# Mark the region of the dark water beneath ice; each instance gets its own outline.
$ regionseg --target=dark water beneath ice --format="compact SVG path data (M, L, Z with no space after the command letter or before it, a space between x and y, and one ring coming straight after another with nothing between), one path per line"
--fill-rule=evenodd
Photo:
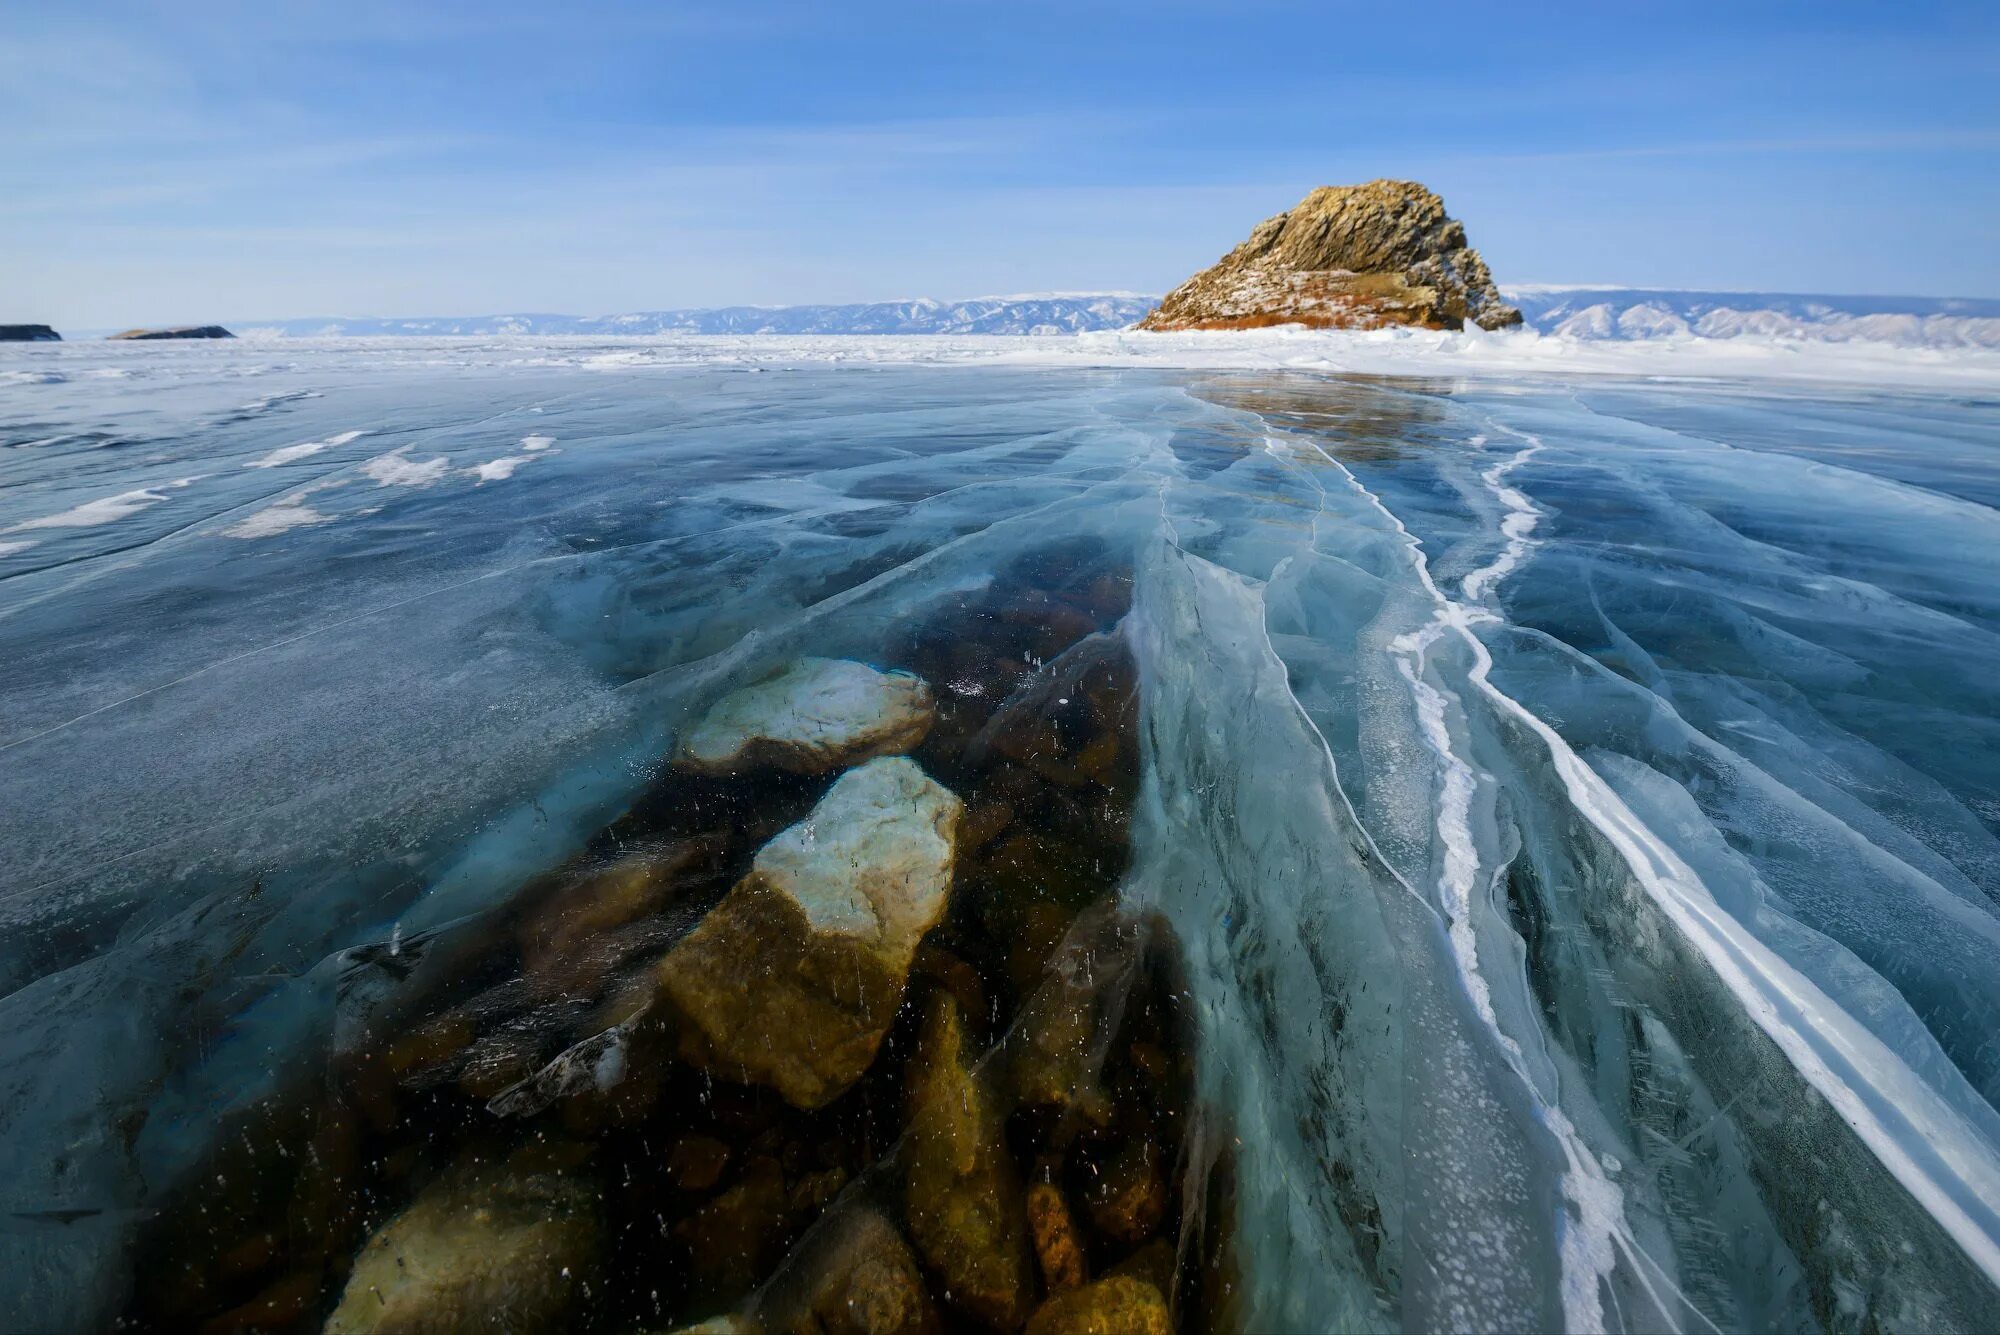
M1069 919L1034 911L1040 888L1070 879L1065 914L1108 892L1172 943L1151 984L1190 1047L1196 1128L1176 1130L1178 1239L1219 1246L1181 1322L1251 1329L1976 1329L2000 1271L2000 405L1944 396L1623 383L1459 383L1171 373L867 367L770 371L410 366L395 352L230 351L212 358L10 361L0 408L0 1325L93 1328L119 1312L160 1320L157 1237L250 1110L337 1070L345 1025L380 999L353 972L409 942L467 941L630 819L657 835L698 803L662 766L677 731L722 692L808 653L914 667L967 712L917 758L970 796L998 781L971 745L998 700L1031 700L1006 800L1020 845L965 900L995 909L939 939L980 978L996 1039ZM1085 809L1054 800L1076 775L1044 762L1096 736L1050 701L1067 649L1096 634L1129 666L1129 742ZM738 838L709 891L815 794L776 786L705 795ZM861 1182L874 1148L830 1166ZM629 1301L606 1328L658 1316Z

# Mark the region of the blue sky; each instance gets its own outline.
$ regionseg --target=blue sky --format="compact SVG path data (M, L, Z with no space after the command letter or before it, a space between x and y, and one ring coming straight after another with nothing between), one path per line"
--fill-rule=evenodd
M613 310L1069 289L1163 291L1315 185L1405 175L1438 188L1502 280L2000 297L2000 4L1502 4L1008 3L378 3L374 0L37 4L14 0L0 10L0 315L80 327L291 316Z

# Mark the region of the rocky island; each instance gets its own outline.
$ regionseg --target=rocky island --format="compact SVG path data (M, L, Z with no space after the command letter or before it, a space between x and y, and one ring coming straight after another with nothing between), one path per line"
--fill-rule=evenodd
M132 329L108 336L114 340L210 339L226 339L234 337L233 333L220 325L206 325L148 329Z
M1220 261L1175 288L1137 327L1148 330L1246 329L1291 324L1322 328L1373 328L1394 325L1460 330L1468 322L1489 330L1520 324L1521 313L1503 302L1483 258L1468 246L1464 224L1450 217L1440 196L1417 182L1384 180L1353 186L1318 187L1293 208L1264 221Z
M60 335L50 326L43 324L0 324L0 342L26 342L61 341Z

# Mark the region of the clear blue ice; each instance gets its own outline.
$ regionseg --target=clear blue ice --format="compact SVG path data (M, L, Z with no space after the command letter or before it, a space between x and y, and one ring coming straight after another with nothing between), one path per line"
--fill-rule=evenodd
M1125 899L1166 913L1186 952L1211 1155L1229 1145L1247 1317L1257 1329L1971 1329L1991 1321L2000 1274L2000 403L1963 396L1702 384L1348 379L1299 375L871 366L780 370L447 366L405 349L284 349L10 363L0 409L0 1327L95 1326L115 1307L131 1228L191 1169L222 1116L339 1044L346 952L446 931L573 850L642 787L690 713L730 684L802 652L870 657L888 631L1046 545L1100 543L1135 574L1124 636L1140 666L1144 778Z

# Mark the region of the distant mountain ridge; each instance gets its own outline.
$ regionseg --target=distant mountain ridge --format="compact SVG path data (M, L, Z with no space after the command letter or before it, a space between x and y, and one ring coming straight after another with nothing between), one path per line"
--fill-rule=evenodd
M524 335L755 334L954 334L1059 335L1128 327L1138 321L1158 302L1155 296L1121 293L1056 293L974 298L948 302L925 298L886 302L768 307L740 306L659 311L585 317L545 314L398 319L299 319L250 323L242 330L248 336Z
M1060 335L1126 329L1140 322L1161 300L1140 293L1040 293L945 302L928 299L868 303L684 309L586 317L525 313L470 317L320 318L249 322L236 327L243 337L757 334L939 334ZM1657 290L1590 286L1501 285L1500 293L1521 311L1528 329L1595 342L1694 337L1880 343L1906 347L2000 349L2000 299Z
M1750 337L1839 342L1862 341L1909 347L2000 349L2000 299L1727 292L1521 285L1501 290L1522 313L1527 325L1543 333L1589 340L1641 340L1680 337L1729 338Z

